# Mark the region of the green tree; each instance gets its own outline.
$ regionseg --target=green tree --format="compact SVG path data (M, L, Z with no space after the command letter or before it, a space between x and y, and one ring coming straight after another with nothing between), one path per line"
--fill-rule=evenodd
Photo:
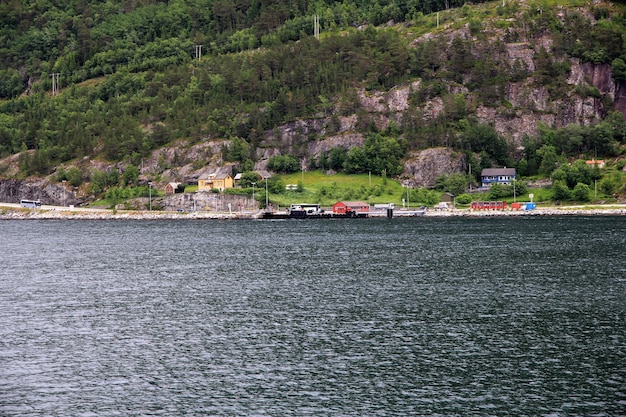
M563 181L558 180L553 182L553 184L551 188L552 192L552 199L556 201L566 201L571 199L571 191Z
M283 181L281 177L277 175L275 175L268 179L268 181L267 186L270 194L279 194L283 193L285 189ZM265 186L264 182L261 182L261 186Z
M590 200L590 187L586 184L582 183L578 183L574 188L572 194L574 199L578 201L586 202Z
M591 185L594 180L601 177L598 170L590 168L585 162L584 160L578 160L570 164L563 164L553 171L551 179L563 181L571 190L576 184L581 183Z
M511 189L510 194L511 195L521 196L527 194L528 191L526 182L517 180L512 182L512 184L508 186Z
M276 155L271 157L268 161L268 168L273 171L281 173L291 173L296 172L300 170L300 165L298 160L294 156L290 155Z
M501 199L509 196L509 191L505 185L495 183L490 186L488 196L489 200L499 200Z
M67 180L67 173L64 167L62 167L62 166L58 168L55 174L55 180L58 182L60 182L64 180Z
M510 158L509 146L504 138L500 137L493 127L485 124L468 125L462 135L463 146L470 149L471 151L483 154L484 152L491 159L495 160L499 165L512 166L513 164ZM481 158L481 165L485 159Z
M401 172L402 168L400 161L403 152L397 140L393 138L386 137L378 133L371 133L362 147L353 147L348 153L344 166L347 172L352 173L360 173L371 172L379 175L385 172L389 175L397 175Z
M117 185L119 182L119 175L118 171L114 169L109 172L107 176L107 185Z
M619 177L616 181L616 178L612 176L608 176L604 178L599 182L599 187L602 192L606 195L611 196L615 191L619 183Z
M253 171L254 169L254 162L253 160L248 158L241 164L241 171L244 172Z
M463 193L465 194L461 194L456 197L456 202L459 204L464 205L468 205L472 202L472 198L470 194Z
M459 195L465 192L470 184L470 180L467 175L456 173L454 173L447 176L445 183L444 191L448 192L455 195Z
M346 159L344 163L344 168L347 173L359 173L366 172L368 162L366 158L366 154L362 147L353 147L348 151Z
M224 154L224 158L229 161L243 162L249 158L250 152L250 146L247 141L239 137L236 137L231 140L230 144L226 147L226 151Z
M336 147L331 150L328 161L329 167L330 168L336 171L341 170L344 166L344 164L347 158L347 153L345 149L341 147Z
M24 89L24 81L22 77L18 71L14 69L11 68L7 69L0 69L0 98L13 98L18 96Z
M139 171L137 167L133 165L129 165L125 170L122 176L123 177L123 181L126 186L135 185L137 184L139 176Z
M536 153L541 159L539 170L542 174L548 175L552 173L555 169L558 162L558 158L554 146L548 145L543 145Z
M98 169L94 169L91 173L90 178L90 192L95 195L98 195L104 192L106 187L107 181L107 173Z
M76 167L72 167L67 170L66 176L68 181L72 186L77 187L82 184L83 180L82 172L77 168Z
M613 60L611 67L612 76L616 82L621 82L626 81L626 63L623 58L618 57Z
M418 189L413 189L410 193L411 198L410 201L420 204L432 207L440 201L440 193L436 191L425 188L416 188Z
M252 184L255 183L257 188L259 186L260 180L259 176L257 173L250 171L243 173L240 180L239 181L240 186L244 188L248 188L252 187Z

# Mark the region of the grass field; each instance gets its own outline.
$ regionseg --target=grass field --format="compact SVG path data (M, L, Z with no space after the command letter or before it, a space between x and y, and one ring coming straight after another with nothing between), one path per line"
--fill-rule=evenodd
M295 191L286 191L281 194L270 195L270 199L275 205L285 206L295 203L317 203L325 207L329 207L339 201L364 201L371 204L386 203L402 204L402 200L405 189L397 182L383 177L365 174L350 175L340 174L327 175L318 171L302 172L281 176L284 186L291 184L296 185L300 182L303 188L303 192Z
M318 203L326 207L331 206L338 201L364 201L371 204L384 203L393 203L397 206L402 207L403 201L413 208L424 204L407 198L406 189L399 182L378 176L370 176L366 174L354 175L337 174L329 175L316 171L285 175L281 177L285 185L302 183L304 192L288 191L278 195L270 195L270 202L283 207L295 203ZM529 189L527 194L516 196L516 201L526 202L531 200L528 193L533 194L532 201L539 202L549 201L551 197L551 190L540 188L536 189ZM472 201L484 201L489 200L487 193L472 194ZM502 199L509 203L513 202L513 197Z

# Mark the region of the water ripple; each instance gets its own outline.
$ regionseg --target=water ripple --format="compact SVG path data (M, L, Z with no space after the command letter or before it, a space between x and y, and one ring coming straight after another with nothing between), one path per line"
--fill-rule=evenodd
M4 416L72 415L77 416L160 415L331 416L481 415L552 416L576 415L623 416L626 402L625 258L626 226L621 218L601 218L430 219L276 222L80 221L0 222L0 253L7 254L0 277L0 414Z

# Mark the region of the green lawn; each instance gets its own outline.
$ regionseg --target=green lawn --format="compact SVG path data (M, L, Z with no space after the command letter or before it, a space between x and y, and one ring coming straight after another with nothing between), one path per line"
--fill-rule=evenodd
M364 201L370 204L383 203L393 203L401 205L404 189L398 182L378 176L363 174L350 175L342 174L327 175L318 171L302 172L280 176L284 185L302 183L304 190L300 192L296 191L285 191L280 194L270 194L270 201L274 204L283 207L296 203L317 203L325 207L329 207L339 201Z

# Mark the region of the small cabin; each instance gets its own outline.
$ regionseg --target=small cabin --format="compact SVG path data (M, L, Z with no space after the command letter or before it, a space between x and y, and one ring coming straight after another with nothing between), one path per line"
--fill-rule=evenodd
M447 192L446 192L442 194L440 198L440 202L444 203L448 203L450 204L454 203L455 199L455 195L451 193Z
M175 182L171 182L167 184L166 183L165 189L165 191L164 189L166 195L172 195L176 193L178 189L178 188L181 183Z

